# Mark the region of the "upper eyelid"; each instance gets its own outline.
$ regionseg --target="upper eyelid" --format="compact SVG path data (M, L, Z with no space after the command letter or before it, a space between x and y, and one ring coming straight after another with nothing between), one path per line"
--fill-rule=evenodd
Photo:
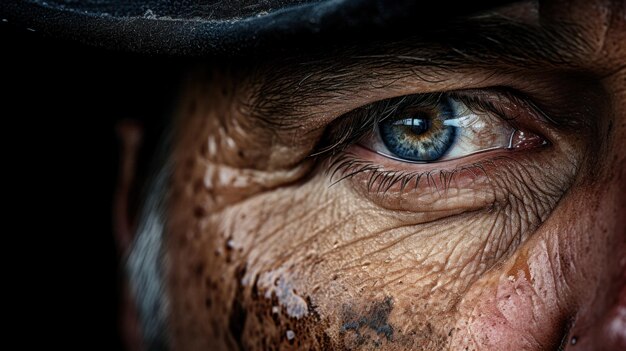
M258 70L259 81L254 83L257 87L251 108L264 119L281 118L292 120L300 119L302 107L319 105L319 100L327 97L345 99L360 95L366 89L376 86L384 90L389 86L408 77L424 84L433 84L451 77L451 72L458 72L466 69L478 74L491 75L497 72L494 63L505 71L525 69L535 70L568 62L577 57L585 57L587 47L576 41L569 42L557 31L545 31L531 23L516 21L508 17L501 17L495 13L489 16L473 17L446 27L446 31L436 30L439 45L432 45L432 37L425 33L419 37L392 43L381 43L380 47L365 52L347 48L341 51L301 57L294 61L285 61L282 65L261 66ZM446 44L442 50L440 43ZM277 124L289 123L285 121Z
M328 137L329 135L333 138L322 141L310 156L318 156L330 152L333 154L354 143L369 132L373 132L376 124L394 113L405 104L423 102L425 101L417 101L420 97L426 99L431 98L443 92L437 93L411 94L379 100L354 109L342 115L337 118L327 127L323 137Z

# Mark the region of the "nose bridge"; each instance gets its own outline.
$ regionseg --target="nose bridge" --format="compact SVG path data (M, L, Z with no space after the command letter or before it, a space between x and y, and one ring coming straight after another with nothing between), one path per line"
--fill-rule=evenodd
M626 64L623 64L604 80L605 89L609 92L611 109L606 132L597 136L605 139L607 153L601 166L604 176L598 185L602 194L600 205L595 211L596 229L590 235L597 236L597 240L607 240L609 264L602 273L611 278L600 288L606 290L606 297L600 301L596 301L587 313L595 314L596 318L583 316L583 319L589 318L588 326L579 326L574 329L570 343L565 350L626 350ZM626 38L626 19L622 18L620 37ZM621 62L626 63L626 47L614 52L621 55Z
M585 266L576 269L588 269L592 274L582 272L579 289L597 289L577 307L578 311L573 316L573 326L563 344L563 350L626 350L626 112L626 64L624 67L613 69L613 73L602 81L606 92L604 116L598 116L602 125L592 138L598 138L603 147L595 151L600 155L589 155L598 158L595 171L586 177L591 179L592 187L580 189L585 194L578 206L589 220L589 225L569 240L587 241L580 253L585 257L597 257L586 262ZM569 219L574 226L582 226L583 218L573 214ZM597 288L592 287L591 280L598 278ZM622 62L626 62L626 51L622 51ZM596 247L596 251L589 250L588 246Z
M616 188L617 194L622 194L617 196L616 210L615 214L617 220L623 225L617 226L624 232L622 237L626 242L626 195L626 154L626 46L621 53L622 66L610 77L606 81L607 90L610 92L612 109L611 113L612 117L609 122L606 133L607 137L609 153L607 161L607 180ZM626 26L623 26L623 31L624 43L626 43Z
M603 48L613 65L612 74L608 77L607 86L608 90L611 94L613 109L613 117L611 126L612 140L612 161L609 167L613 168L611 181L615 183L617 194L617 201L615 213L616 225L615 229L622 245L622 257L626 257L626 220L626 93L626 2L618 0L612 3L610 20L607 26ZM622 265L622 279L626 274L626 266ZM626 299L624 291L622 291L622 300ZM626 259L622 259L623 264L626 264Z
M597 51L599 56L593 63L602 67L602 71L607 72L602 82L608 96L609 116L603 116L608 122L605 126L606 130L600 133L597 137L602 138L606 148L605 161L603 167L606 175L604 189L610 189L608 193L613 200L612 209L605 209L605 213L599 213L600 217L613 220L616 237L621 238L620 243L626 244L626 192L626 44L626 3L622 0L613 1L607 0L604 4L605 13L600 28L600 45Z

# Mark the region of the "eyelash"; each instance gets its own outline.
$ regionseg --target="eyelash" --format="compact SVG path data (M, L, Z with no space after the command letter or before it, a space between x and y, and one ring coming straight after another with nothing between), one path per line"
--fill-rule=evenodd
M407 188L410 183L416 188L424 178L430 186L434 186L437 191L445 191L456 174L462 171L468 171L475 174L482 173L489 178L487 166L495 166L495 161L499 159L510 159L505 156L494 157L451 169L435 169L424 171L384 170L382 166L378 165L371 161L365 160L351 153L344 152L348 147L357 143L363 138L373 131L375 126L389 116L409 99L410 103L431 104L445 94L464 103L474 112L490 112L515 126L514 122L519 115L510 116L498 104L480 97L479 94L487 94L529 110L549 122L553 122L546 114L527 98L516 92L502 87L497 87L486 90L472 90L419 94L384 100L362 107L345 114L328 127L322 140L311 156L324 158L327 162L326 173L330 174L331 186L365 172L370 172L366 190L384 194L396 184L400 184L401 191ZM437 178L441 185L437 187Z
M495 157L459 167L450 170L442 169L435 169L427 171L411 171L381 170L382 166L377 166L373 162L361 159L354 155L349 153L346 153L338 155L332 156L329 161L329 165L327 168L327 174L330 174L331 186L364 172L370 172L367 187L368 192L385 193L396 184L400 184L400 191L405 190L411 183L413 188L417 188L421 181L425 179L428 185L436 188L435 191L446 191L449 187L450 183L456 174L463 171L468 171L474 174L481 173L489 177L489 172L486 166L496 166L496 161L509 158L504 156ZM438 178L441 187L436 186ZM339 178L332 180L339 174Z

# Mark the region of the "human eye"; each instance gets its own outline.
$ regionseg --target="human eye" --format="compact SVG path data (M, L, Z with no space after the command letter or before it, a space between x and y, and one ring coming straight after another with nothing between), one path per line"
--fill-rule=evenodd
M519 130L512 121L508 121L487 109L476 109L476 102L462 95L456 95L449 94L432 94L413 96L401 99L392 112L374 126L374 130L359 143L372 151L398 161L413 163L426 163L457 159L474 154L499 149L515 149L532 139L539 142L540 136Z
M494 88L407 95L379 101L350 112L338 119L335 124L329 127L323 151L333 151L332 176L335 182L351 178L367 178L367 189L386 192L398 185L403 190L410 184L416 189L425 178L428 186L440 189L448 187L455 178L479 178L478 173L486 174L487 164L494 166L497 160L514 160L519 154L532 149L551 146L549 139L541 131L550 129L550 119L528 99L513 91L501 88ZM470 186L469 182L464 182L466 187Z

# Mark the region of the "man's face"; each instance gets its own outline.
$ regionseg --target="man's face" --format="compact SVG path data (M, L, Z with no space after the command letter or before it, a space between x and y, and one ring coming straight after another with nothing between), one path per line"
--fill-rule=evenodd
M163 245L165 258L164 285L167 294L170 341L174 349L271 349L506 350L603 349L601 345L623 345L626 308L624 286L625 271L626 71L626 10L623 1L554 1L539 5L519 4L411 39L329 50L312 55L295 55L194 77L182 98L176 120Z

